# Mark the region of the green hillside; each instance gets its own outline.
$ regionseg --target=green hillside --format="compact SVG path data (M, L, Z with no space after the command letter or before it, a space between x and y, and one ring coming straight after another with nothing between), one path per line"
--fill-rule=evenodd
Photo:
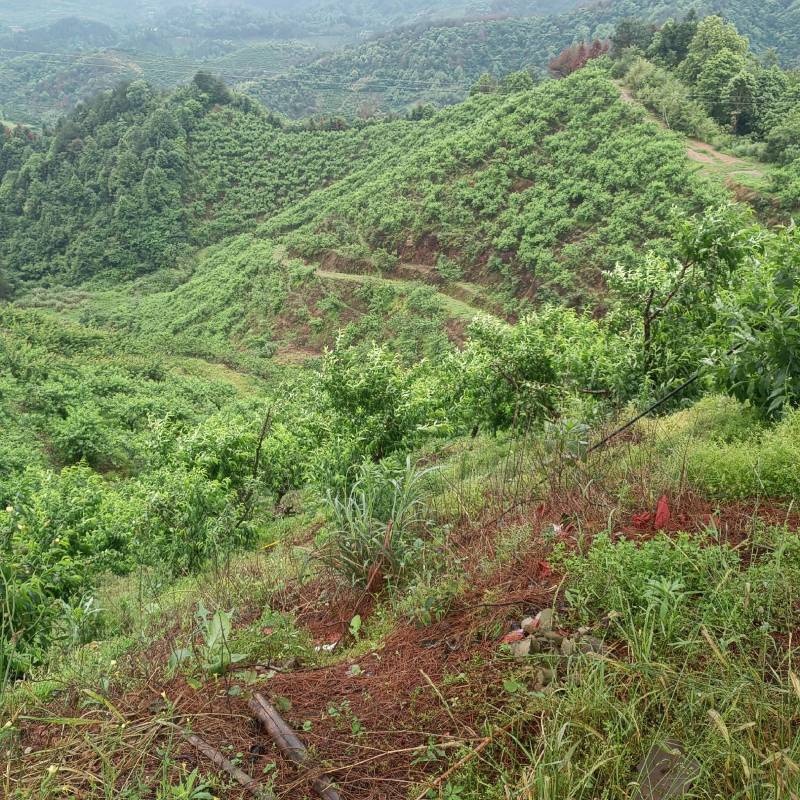
M616 260L630 258L640 242L663 240L675 205L690 213L724 196L722 192L691 173L680 140L663 132L620 99L618 90L603 72L587 69L566 80L533 87L523 78L494 93L481 95L427 120L380 123L338 131L292 131L211 81L164 98L137 83L66 120L46 150L12 162L6 180L4 263L13 278L77 282L105 272L128 278L173 264L193 248L260 224L266 237L285 237L290 250L303 256L321 258L330 252L343 261L389 269L400 260L436 265L440 259L479 282L498 283L532 297L540 287L581 297ZM12 137L7 148L27 147ZM657 162L658 172L643 169ZM119 125L120 114L131 130Z
M613 23L617 5L548 17L420 27L372 40L311 67L333 84L395 67L391 42L406 42L408 59L454 78L461 49L464 80L495 47L507 70L535 34L553 59L549 79L524 70L477 79L467 97L388 116L335 113L293 122L204 70L172 90L138 78L95 95L49 127L3 126L0 144L0 796L14 800L236 800L318 796L383 800L645 800L657 765L688 799L793 800L798 782L800 527L800 262L797 75L761 57L732 25L717 17L682 18L655 28L649 18ZM441 6L324 5L333 34ZM205 48L222 17L203 3L186 20L185 52ZM249 42L212 53L238 70L266 54L259 29ZM254 1L225 18L280 21L287 8ZM278 714L300 742L274 734ZM376 56L352 74L358 52Z
M544 74L548 61L573 42L609 36L615 22L622 18L616 7L590 4L564 13L506 19L456 20L437 25L413 26L384 34L362 44L350 46L290 71L284 76L270 76L260 81L244 82L240 87L272 109L294 118L316 114L369 114L377 112L403 111L418 103L445 105L463 100L481 76L488 75L498 80L512 72L526 70L537 76Z
M19 278L41 280L49 276L73 283L109 270L129 277L173 264L191 245L202 244L241 229L354 169L360 158L368 162L370 153L402 132L402 127L378 125L344 131L292 131L244 98L236 98L217 80L201 76L188 88L166 96L140 81L98 98L61 123L51 138L30 140L21 130L5 137L3 147L4 197L3 218L7 227L2 246L5 266Z
M13 5L0 10L0 110L5 118L31 124L54 123L62 113L71 111L78 103L124 79L142 78L168 89L189 81L198 68L212 71L231 84L259 81L284 73L319 56L323 52L405 24L435 24L445 19L490 13L490 9L467 3L421 2L398 4L390 2L353 3L342 0L301 3L178 4L162 9L146 3L136 3L117 8L85 1L72 3ZM573 2L540 0L526 13L544 15L570 8Z
M513 71L528 69L540 75L551 59L572 42L608 38L620 20L636 17L657 25L672 17L681 17L694 8L700 15L718 13L735 24L760 54L772 47L785 65L796 65L800 56L800 14L788 0L776 0L765 7L748 2L719 4L669 3L656 6L634 0L610 3L604 2L587 3L561 13L526 18L477 21L464 20L390 32L358 46L351 46L289 71L287 75L242 83L242 88L272 109L296 118L316 114L369 114L379 112L402 111L419 102L443 105L461 100L482 74L500 78ZM511 6L512 13L531 14L531 6Z
M588 67L566 80L518 90L512 77L507 88L481 95L416 125L417 136L413 149L404 141L365 168L264 222L264 235L285 235L288 246L305 256L321 257L330 252L343 262L367 261L383 251L403 260L454 269L479 282L502 283L529 297L552 297L562 293L588 301L603 270L630 259L643 241L670 250L664 239L676 207L688 213L722 200L723 192L691 172L681 141L644 120L642 114L623 102L616 87L602 71Z

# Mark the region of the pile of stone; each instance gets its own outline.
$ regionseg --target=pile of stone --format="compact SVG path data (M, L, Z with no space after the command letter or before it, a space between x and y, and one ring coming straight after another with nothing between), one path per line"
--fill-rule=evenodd
M552 609L548 608L539 612L536 616L523 619L518 626L514 625L512 631L502 638L502 642L508 645L514 657L519 660L523 660L529 656L539 654L570 656L582 653L605 654L607 649L601 640L590 633L591 628L580 628L571 634L554 628L554 617Z

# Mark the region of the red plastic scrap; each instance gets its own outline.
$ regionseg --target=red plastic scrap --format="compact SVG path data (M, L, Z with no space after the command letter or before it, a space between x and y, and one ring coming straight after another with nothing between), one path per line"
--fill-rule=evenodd
M649 512L639 512L641 513L631 515L633 524L637 529L642 530L649 529L653 515Z
M547 577L552 574L552 568L548 561L544 560L539 560L537 563L539 577Z
M666 528L670 521L671 515L666 495L662 495L658 502L655 515L654 526L655 530L662 530Z

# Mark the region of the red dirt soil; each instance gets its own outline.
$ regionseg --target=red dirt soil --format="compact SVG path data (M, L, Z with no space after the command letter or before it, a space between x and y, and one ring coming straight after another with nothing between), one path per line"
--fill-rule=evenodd
M277 751L269 737L256 726L246 704L253 689L280 703L287 722L297 730L327 774L339 785L343 798L402 800L411 786L431 779L457 758L457 747L472 748L485 735L492 708L509 705L501 683L510 666L498 648L498 640L519 617L562 602L557 593L562 576L555 574L547 560L549 547L538 534L552 524L554 539L576 547L576 527L570 520L580 518L584 538L606 528L608 517L601 505L588 506L585 497L563 496L546 503L469 524L463 520L450 532L449 551L467 575L470 588L455 603L443 620L423 627L401 622L379 648L357 659L319 668L280 672L252 687L239 683L240 694L227 694L234 681L228 678L193 689L184 676L164 677L171 641L166 638L128 661L135 688L111 690L112 701L130 724L154 719L168 700L172 721L193 731L230 757L241 753L241 768L258 779L274 775L277 797L312 797L308 773L300 774ZM770 524L800 527L800 515L778 504L756 506L744 502L717 506L691 494L666 499L670 511L664 532L700 531L713 525L722 540L736 545L744 541L757 518ZM366 621L374 605L371 597L361 605L359 592L337 590L334 581L321 578L276 592L273 607L292 612L318 642L333 642L345 633L356 607ZM532 532L514 559L492 572L484 568L495 552L499 532L510 525L530 524ZM644 540L655 535L655 506L628 513L614 527L614 536ZM57 748L64 734L63 727L35 721L23 728L22 747ZM71 717L85 714L79 693L64 697L57 712L51 707L47 712ZM186 743L178 756L190 767L209 774L212 765ZM83 773L103 774L99 757L87 747ZM236 787L223 795L236 800L247 795Z

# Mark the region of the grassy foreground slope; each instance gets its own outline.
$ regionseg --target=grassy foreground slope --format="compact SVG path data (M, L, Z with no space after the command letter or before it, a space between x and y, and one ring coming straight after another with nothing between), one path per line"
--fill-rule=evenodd
M308 744L344 795L407 800L431 790L471 800L509 796L571 800L602 793L625 798L642 778L636 767L659 747L679 751L692 768L695 793L746 798L755 786L764 798L788 798L799 748L790 723L800 704L793 665L799 547L792 505L764 498L749 468L728 463L729 450L786 456L785 467L797 464L796 418L763 438L737 423L748 411L727 401L716 399L636 431L638 442L619 445L585 465L561 461L558 480L536 487L545 442L482 438L457 444L417 486L400 483L414 501L415 532L427 546L405 562L410 578L359 604L364 592L330 570L318 525L337 526L310 508L263 531L263 550L235 558L165 591L153 577L109 584L98 600L103 612L76 627L100 639L8 695L5 743L15 755L7 783L10 797L102 796L111 788L132 798L178 799L201 786L216 798L246 796L182 739L179 731L189 727L269 788L313 797L307 776L293 771L270 741L250 723L246 700L254 690L265 693ZM554 630L543 627L529 655L517 658L501 640L515 622L554 608ZM681 463L698 459L748 483L738 503L725 502L701 472L687 481ZM654 510L665 495L671 517L655 525ZM440 786L435 777L466 759ZM370 491L393 491L375 475ZM214 624L226 632L224 646L213 636ZM334 656L322 649L343 638Z

